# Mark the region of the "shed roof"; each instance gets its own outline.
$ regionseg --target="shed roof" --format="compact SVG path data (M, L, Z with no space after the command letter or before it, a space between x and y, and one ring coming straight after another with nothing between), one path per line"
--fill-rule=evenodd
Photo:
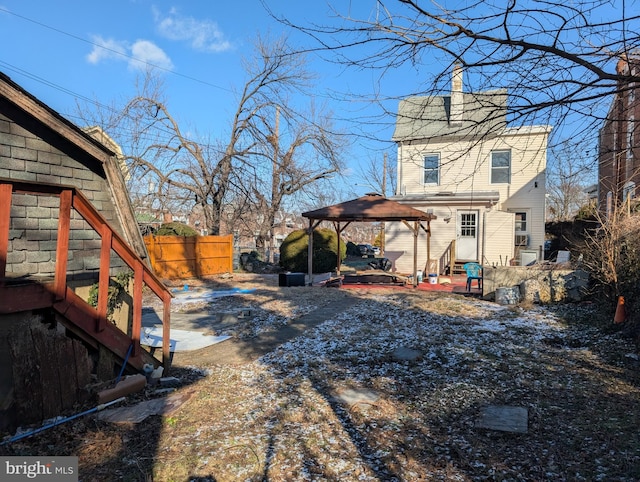
M429 221L437 218L434 215L388 199L378 194L369 193L359 198L325 207L315 210L302 213L302 216L311 219L337 221L361 221L366 222L389 221Z

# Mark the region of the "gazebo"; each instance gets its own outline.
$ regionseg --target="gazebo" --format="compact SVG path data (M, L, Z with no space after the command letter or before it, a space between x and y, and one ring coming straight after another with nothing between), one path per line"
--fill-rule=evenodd
M323 221L332 221L335 228L338 240L336 272L339 276L341 262L339 254L341 248L340 244L341 234L352 222L403 222L412 232L414 237L413 256L413 286L417 287L417 264L418 236L421 228L427 235L427 260L430 260L430 222L438 217L436 216L388 199L381 195L373 193L369 193L361 197L341 203L302 213L302 216L309 219L308 233L309 237L308 250L308 266L309 284L312 284L312 276L313 230ZM426 226L422 222L426 222Z

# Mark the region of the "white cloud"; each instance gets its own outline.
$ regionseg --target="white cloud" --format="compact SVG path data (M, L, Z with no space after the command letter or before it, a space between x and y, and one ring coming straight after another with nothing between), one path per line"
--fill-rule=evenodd
M133 57L129 62L129 66L132 68L146 68L148 64L165 69L170 70L174 67L170 59L162 49L152 42L145 40L138 40L131 46L131 56Z
M112 59L128 62L129 67L133 69L144 69L150 66L154 66L169 70L173 69L173 64L171 60L163 50L151 41L145 40L138 40L131 45L124 41L119 41L112 39L105 39L99 36L94 36L92 40L94 45L92 50L87 56L87 61L92 64L97 64L103 61Z
M220 52L228 50L232 47L231 43L226 39L223 33L215 22L210 20L201 20L191 17L180 16L176 9L171 9L167 16L161 16L160 12L156 9L154 12L159 33L169 39L179 41L186 41L196 50L208 52Z
M113 39L105 39L99 36L93 36L92 41L94 45L93 49L87 56L88 63L96 64L103 60L110 59L116 59L125 60L127 55L126 43L121 41L117 41Z

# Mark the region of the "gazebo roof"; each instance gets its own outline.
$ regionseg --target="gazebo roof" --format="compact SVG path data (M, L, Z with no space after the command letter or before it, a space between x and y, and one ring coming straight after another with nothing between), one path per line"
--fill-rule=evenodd
M369 193L359 198L325 207L315 210L302 213L302 216L310 219L336 221L342 222L353 221L371 222L386 221L430 221L437 218L433 214L427 213L395 201L390 200L378 194Z

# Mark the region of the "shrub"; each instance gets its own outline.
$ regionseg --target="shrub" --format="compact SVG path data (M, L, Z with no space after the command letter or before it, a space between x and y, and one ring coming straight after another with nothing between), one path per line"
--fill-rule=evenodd
M300 272L306 272L308 269L308 236L306 230L296 230L289 234L280 247L280 266L289 271ZM332 229L320 228L313 231L313 264L312 269L314 273L320 273L332 271L337 267L337 235ZM345 243L341 242L341 259L345 259L347 247Z
M156 231L155 235L160 236L183 236L185 237L198 236L198 232L193 228L189 226L182 223L176 222L172 222L170 223L166 223L161 225L159 229Z
M119 274L109 280L109 283L107 297L107 314L108 318L111 318L114 312L122 306L124 300L123 298L126 293L130 282L133 277L133 272L127 271ZM88 297L87 302L94 307L97 307L98 301L99 283L96 283L91 286Z
M382 249L384 245L384 230L382 229L376 236L374 242L373 241L373 246L378 247Z

